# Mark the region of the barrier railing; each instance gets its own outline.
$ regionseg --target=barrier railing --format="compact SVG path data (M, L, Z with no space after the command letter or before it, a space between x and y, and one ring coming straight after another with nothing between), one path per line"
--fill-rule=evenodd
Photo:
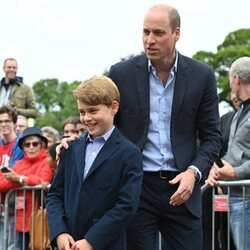
M3 210L2 211L1 216L3 220L3 238L3 250L16 249L20 249L19 246L22 249L25 249L25 242L26 238L25 233L27 233L27 228L25 228L27 224L27 220L29 220L28 224L30 224L29 229L29 249L34 250L40 249L42 250L47 249L51 249L44 246L43 239L45 230L44 219L44 215L43 211L40 218L41 220L39 232L38 239L40 242L40 246L35 248L34 243L34 238L37 237L36 232L34 232L34 228L35 222L34 212L39 209L39 207L43 208L45 204L45 191L41 185L36 186L24 186L20 188L13 189L6 193L4 202L4 206L2 205ZM22 235L21 240L22 244L20 245L18 234L16 231L17 211L21 207L22 213ZM14 216L14 224L15 224L13 228L14 232L10 232L10 226L9 228L10 218ZM30 203L28 209L26 197L28 196L31 197ZM22 199L19 199L20 196L16 195L22 191ZM12 247L8 247L10 239L12 242ZM26 218L26 212L28 212L30 218ZM3 200L0 193L1 200L0 200L3 205ZM11 209L14 214L10 214Z
M231 213L230 208L229 203L230 205L231 191L231 187L238 187L242 188L242 196L239 197L242 198L243 204L243 222L245 221L246 217L245 203L246 197L246 188L250 186L250 180L241 180L237 181L218 181L218 185L212 187L206 184L202 186L202 193L204 193L207 189L212 188L212 202L213 200L212 207L212 233L211 237L212 243L212 250L216 249L215 248L215 213L218 212L226 212L227 214L227 249L230 250L230 211ZM225 193L221 194L217 194L216 195L215 188L222 187L226 188ZM248 229L244 227L244 223L242 223L243 230L247 230ZM243 235L243 242L245 242L245 232Z
M24 186L24 187L11 190L6 194L5 199L4 206L2 205L3 201L1 194L0 195L0 202L1 216L3 219L4 228L3 226L3 250L8 250L8 240L10 236L10 233L12 233L13 240L17 249L18 239L16 231L14 232L10 232L8 227L9 221L10 216L14 216L14 221L16 222L17 214L17 192L23 191L24 200L26 200L27 193L31 193L31 214L30 212L31 220L31 230L35 229L34 228L34 219L33 212L37 209L36 204L38 202L40 207L44 207L45 199L43 187L40 185L35 186ZM230 201L230 188L237 186L242 188L243 207L244 207L246 195L246 188L250 186L250 180L243 180L239 181L218 181L218 186L226 188L226 194L220 195L215 194L215 188L207 185L203 185L201 189L202 193L209 188L213 188L212 193L213 198L212 223L212 233L211 237L212 243L212 250L216 249L215 248L215 213L219 211L227 212L227 218L229 222L230 214L230 209L229 205ZM230 223L228 222L227 233L227 242L228 250L230 250ZM10 215L9 211L11 210L10 203L14 196L14 214ZM31 238L30 236L31 250L36 250L33 245L34 237L34 231ZM158 249L162 250L161 237L159 237ZM25 249L24 242L25 237L24 232L22 236L23 242L21 249ZM44 225L41 223L41 228L40 232L43 234L44 230L43 229ZM243 221L245 220L246 214L244 209L243 214ZM25 215L26 209L26 204L23 207L23 212ZM25 216L23 216L23 225L25 225ZM37 249L48 249L42 246ZM43 236L42 234L40 238L42 243ZM39 194L39 199L37 198L37 194ZM43 220L43 214L40 220ZM16 229L16 224L15 225L14 230Z

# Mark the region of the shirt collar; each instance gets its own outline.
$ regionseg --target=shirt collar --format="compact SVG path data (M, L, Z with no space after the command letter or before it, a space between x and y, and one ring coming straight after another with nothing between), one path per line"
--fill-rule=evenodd
M175 62L172 68L171 67L171 71L174 71L172 72L177 73L177 69L178 59L178 52L176 49L176 55ZM153 69L155 69L150 60L148 60L148 72L149 72Z
M247 107L249 104L250 106L250 98L248 98L248 99L242 102L241 104L243 107L243 109Z
M102 139L106 142L112 133L115 127L114 124L111 129L103 135L99 137L95 138L95 140ZM88 132L86 139L87 142L92 142L95 141L91 138L89 133Z

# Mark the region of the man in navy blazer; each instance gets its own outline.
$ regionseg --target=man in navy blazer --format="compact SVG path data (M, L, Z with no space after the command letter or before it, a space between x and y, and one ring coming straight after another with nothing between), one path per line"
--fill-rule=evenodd
M157 230L159 230L166 241L167 249L202 249L201 202L201 196L200 183L201 179L209 170L220 150L221 144L221 136L219 123L218 100L215 76L212 69L206 65L182 55L176 50L175 45L180 36L180 17L176 9L167 5L162 4L151 7L145 16L143 27L143 40L145 55L140 55L128 60L113 65L110 69L109 76L118 87L121 97L120 108L115 118L115 124L126 137L139 146L142 152L144 175L142 191L139 207L136 215L128 230L128 250L155 250ZM198 137L200 142L199 148L197 145Z
M113 82L108 78L104 77L94 77L82 83L73 93L77 99L81 122L83 123L88 131L86 135L73 142L68 149L62 152L61 155L57 173L49 191L46 204L52 245L57 245L60 250L78 249L113 250L126 250L126 227L135 214L138 205L141 188L142 176L142 166L141 153L137 146L132 143L121 134L117 128L113 126L113 119L118 109L119 103L119 93L117 88Z

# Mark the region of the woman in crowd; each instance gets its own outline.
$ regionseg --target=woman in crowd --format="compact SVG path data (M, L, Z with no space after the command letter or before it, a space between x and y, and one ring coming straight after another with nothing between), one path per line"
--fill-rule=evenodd
M19 146L23 149L25 154L23 159L16 162L12 169L9 169L9 173L4 173L0 175L0 192L5 193L12 189L16 188L21 187L25 185L31 186L40 184L45 185L51 182L54 172L53 168L50 167L48 158L47 145L47 139L42 135L42 131L38 128L32 127L27 127L24 131L22 136L19 141ZM29 231L30 217L32 210L32 191L18 191L16 199L16 207L17 211L16 218L16 229L19 233L21 243L21 249L28 249L29 241ZM35 203L39 203L37 199ZM22 248L24 246L26 248Z

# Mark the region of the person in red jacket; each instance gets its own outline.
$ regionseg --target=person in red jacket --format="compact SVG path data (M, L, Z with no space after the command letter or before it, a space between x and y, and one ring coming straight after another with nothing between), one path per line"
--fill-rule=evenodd
M27 127L24 131L22 136L19 141L19 146L23 149L25 154L23 159L16 162L11 170L9 167L10 172L0 174L0 192L5 193L12 189L16 188L21 187L25 185L31 186L40 184L45 185L51 182L53 177L54 172L49 164L47 148L47 139L42 135L42 131L38 128L32 127ZM29 219L31 214L32 208L32 191L19 191L18 190L16 200L17 198L16 205L17 212L16 217L16 229L19 233L21 246L25 245L24 249L28 249L29 239ZM25 233L25 241L23 241L23 233Z

